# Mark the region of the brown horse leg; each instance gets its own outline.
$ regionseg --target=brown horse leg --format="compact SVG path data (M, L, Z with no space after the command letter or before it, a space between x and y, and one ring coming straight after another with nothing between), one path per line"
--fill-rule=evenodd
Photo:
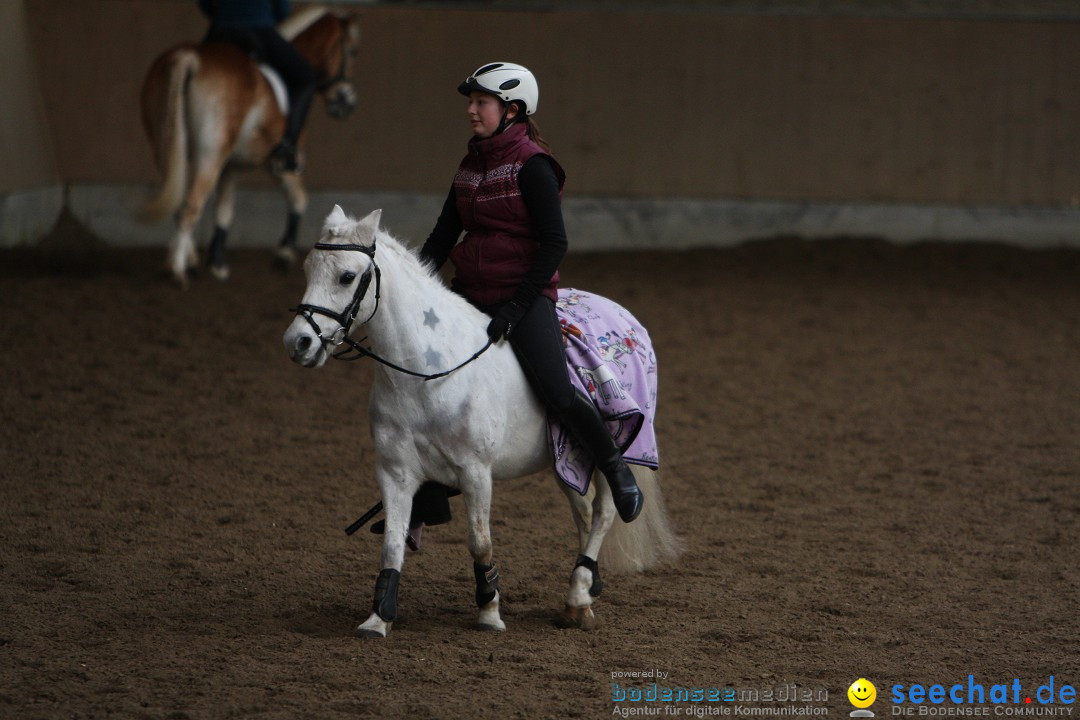
M217 181L223 162L218 158L208 161L200 158L197 162L195 175L178 215L178 231L175 244L170 248L170 266L174 275L181 285L186 287L186 273L197 266L197 255L193 233L206 202Z
M228 231L235 217L236 183L235 172L227 166L221 173L217 188L217 195L215 203L215 224L212 237L208 249L208 265L210 273L219 280L227 280L229 276L229 268L225 258L225 247Z
M284 272L296 262L296 245L300 220L307 207L308 198L299 175L295 173L281 173L280 180L289 205L289 212L286 230L284 235L280 241L275 255L274 266Z

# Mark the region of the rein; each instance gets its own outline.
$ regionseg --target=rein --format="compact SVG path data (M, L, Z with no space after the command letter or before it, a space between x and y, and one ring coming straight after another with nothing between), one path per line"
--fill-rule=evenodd
M349 345L347 349L331 354L334 359L352 361L368 357L385 366L402 373L428 381L445 377L477 359L493 344L489 338L485 345L463 362L448 370L432 374L427 374L404 368L381 357L361 344L349 336L360 306L371 284L372 270L370 269L361 276L349 305L339 313L327 308L303 302L289 311L302 316L307 321L325 349L329 343L336 347L344 344ZM314 249L332 251L358 251L370 256L375 280L375 305L371 313L361 324L365 324L373 318L378 309L381 291L381 271L375 260L375 248L374 241L371 247L355 244L334 244L321 242L314 245ZM313 317L318 313L336 321L340 327L329 337L324 337L322 330ZM350 351L357 353L348 357Z

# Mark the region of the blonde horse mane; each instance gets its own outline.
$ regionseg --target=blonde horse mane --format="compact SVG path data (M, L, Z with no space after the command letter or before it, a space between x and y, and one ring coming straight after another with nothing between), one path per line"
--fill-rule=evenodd
M281 22L278 26L278 30L285 39L291 42L301 33L308 28L329 11L325 6L315 5L303 9L295 13Z

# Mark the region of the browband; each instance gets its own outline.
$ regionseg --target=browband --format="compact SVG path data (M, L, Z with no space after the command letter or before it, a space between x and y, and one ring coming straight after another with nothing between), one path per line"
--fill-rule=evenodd
M373 257L376 248L355 244L341 244L323 243L319 242L314 244L314 249L323 250L339 250L360 251Z

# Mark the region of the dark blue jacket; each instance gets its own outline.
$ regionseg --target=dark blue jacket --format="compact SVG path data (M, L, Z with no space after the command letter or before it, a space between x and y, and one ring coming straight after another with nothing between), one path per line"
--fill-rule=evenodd
M213 26L222 27L251 28L272 27L287 17L290 9L289 0L198 0L199 7L208 18Z

